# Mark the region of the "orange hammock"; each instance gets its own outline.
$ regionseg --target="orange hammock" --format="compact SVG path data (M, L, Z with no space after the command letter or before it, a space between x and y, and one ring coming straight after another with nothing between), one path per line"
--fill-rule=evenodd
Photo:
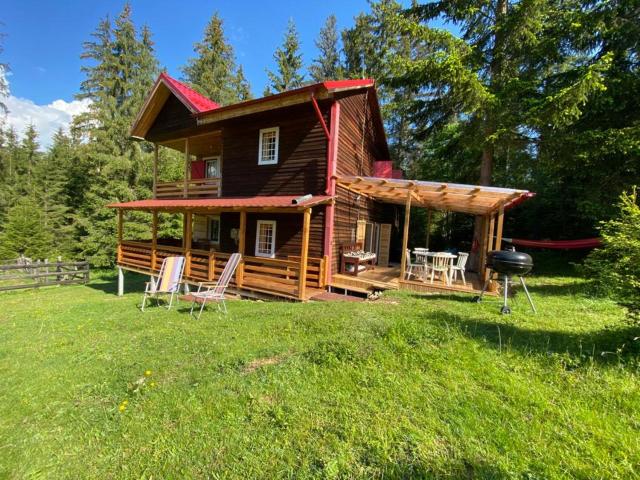
M595 248L601 246L602 242L600 238L592 238L576 240L559 240L555 241L551 240L532 240L509 238L503 238L504 241L515 245L536 248L559 249L586 249Z

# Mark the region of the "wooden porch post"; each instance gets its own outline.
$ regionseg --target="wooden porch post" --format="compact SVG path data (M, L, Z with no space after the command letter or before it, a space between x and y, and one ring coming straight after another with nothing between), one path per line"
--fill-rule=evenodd
M406 268L407 260L408 237L409 231L410 216L411 206L412 192L413 191L409 190L406 202L405 209L405 213L404 226L402 247L401 264L401 280L404 280Z
M308 257L308 249L310 228L311 208L307 208L304 210L303 219L302 245L300 260L299 284L298 289L299 300L305 300L306 280Z
M157 194L158 172L159 147L157 143L154 143L154 149L153 172L153 198L156 198Z
M489 217L489 227L488 234L484 256L485 264L486 262L486 256L489 252L493 250L493 243L495 227L495 216L492 212ZM481 277L480 275L482 281L486 281L488 278L488 269L483 264L482 268Z
M152 213L152 232L151 255L151 270L156 270L157 246L157 235L158 217L158 213L155 209Z
M184 168L185 169L184 173L183 192L183 197L186 198L188 197L188 184L190 169L189 140L188 136L185 140Z
M123 230L123 209L118 209L117 232L117 262L120 263L122 259L122 252Z
M430 232L432 217L432 211L429 207L428 212L427 220L426 239L426 243L425 248L429 249L430 237Z
M242 259L238 265L236 273L236 283L237 287L242 287L244 274L244 261L246 238L246 211L240 211L240 223L238 245L238 253L242 254Z
M489 218L486 214L484 216L480 217L481 225L481 233L479 249L479 260L478 271L480 279L485 279L486 267L487 244L488 240Z
M184 216L185 236L183 237L185 260L185 271L184 273L185 277L189 277L191 273L191 255L192 233L192 211L185 211Z
M498 216L495 245L494 250L500 250L501 248L503 230L504 212L504 205L501 205L498 212Z

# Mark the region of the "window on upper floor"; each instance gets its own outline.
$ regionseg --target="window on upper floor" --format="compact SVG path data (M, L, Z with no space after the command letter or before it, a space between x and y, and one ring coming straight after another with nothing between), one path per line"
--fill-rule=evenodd
M206 168L205 173L206 178L215 178L220 177L220 157L208 157L204 159Z
M259 130L259 150L258 165L273 165L278 163L279 135L279 127L273 127Z
M258 220L257 223L256 233L255 256L274 258L275 254L275 245L276 225L275 221Z

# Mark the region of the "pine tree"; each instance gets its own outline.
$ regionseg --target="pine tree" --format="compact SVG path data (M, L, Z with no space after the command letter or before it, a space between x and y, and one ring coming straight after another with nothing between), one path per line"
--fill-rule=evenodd
M340 57L338 41L338 35L336 27L337 20L335 15L330 15L327 19L324 26L320 31L319 38L316 40L315 44L319 51L319 57L314 60L313 64L309 69L310 75L314 81L319 82L327 80L342 78L343 74L342 67L340 63Z
M276 50L274 56L277 66L277 72L267 70L267 74L269 79L269 84L265 90L265 95L282 92L302 86L305 77L300 72L302 65L302 55L299 51L300 46L297 31L294 22L290 19L285 33L283 45Z
M3 230L0 234L0 259L12 259L22 255L35 259L44 259L54 255L53 239L44 226L44 216L41 206L32 198L25 196L19 198L16 204L9 209L3 226Z
M247 99L249 88L248 84L240 67L236 68L236 62L233 48L225 39L222 20L216 11L205 29L203 40L194 45L195 58L191 58L183 69L185 79L194 89L218 103L225 105L235 103L240 100Z
M78 163L87 173L88 188L84 191L80 208L75 220L76 236L80 241L78 253L96 265L107 266L113 263L115 251L115 216L113 211L105 207L108 203L148 197L150 193L151 149L149 145L133 142L128 135L129 129L157 72L157 64L154 55L150 32L146 27L139 36L131 19L131 7L127 3L111 28L109 20L102 21L94 35L95 41L86 43L82 58L92 62L83 68L86 77L81 86L81 98L91 98L93 102L89 113L75 123L75 129L84 128L83 134L88 141L80 150ZM78 183L77 177L72 181Z
M33 124L29 124L25 131L21 147L22 152L20 165L21 173L26 174L28 184L32 184L33 172L39 159L40 155L38 151L39 147L38 138L38 132Z
M53 137L53 144L38 164L34 173L34 181L33 196L42 209L43 219L43 227L53 240L54 249L56 254L69 258L74 248L73 238L72 216L68 205L69 201L68 194L69 175L72 171L70 167L73 156L73 145L61 127Z
M239 66L237 70L236 74L233 80L233 85L236 96L238 101L244 101L249 100L253 98L248 80L245 78L244 73L242 66Z

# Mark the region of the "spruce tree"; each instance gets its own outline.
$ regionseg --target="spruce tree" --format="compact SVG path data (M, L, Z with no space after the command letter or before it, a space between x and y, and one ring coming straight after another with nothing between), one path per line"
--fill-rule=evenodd
M265 90L265 95L282 92L302 86L304 80L304 76L300 71L302 67L302 55L299 51L300 46L297 31L294 22L290 18L284 38L283 45L276 50L274 54L274 58L277 66L276 72L267 70L267 74L269 79L269 84Z
M44 227L44 215L41 207L34 199L27 196L23 196L18 199L16 204L10 208L6 216L0 236L0 260L14 259L21 255L34 259L44 259L55 255L53 240L50 234Z
M319 82L327 80L342 78L343 73L340 61L340 55L338 41L338 35L336 27L337 20L335 15L330 15L327 19L324 26L320 31L319 37L316 41L315 44L319 51L319 56L313 61L313 65L309 69L310 75L314 81Z
M75 127L84 129L83 135L89 140L80 150L78 163L85 168L89 188L84 191L80 208L75 221L76 235L80 240L79 254L92 261L94 265L107 266L113 264L115 252L115 212L105 206L114 201L126 201L150 196L151 181L150 169L152 155L150 146L132 141L129 137L129 130L156 75L157 69L150 32L146 27L139 36L131 19L131 7L127 3L112 26L108 20L101 21L94 36L95 41L87 42L82 58L92 62L83 69L86 76L80 96L94 100L89 113L75 123ZM141 232L150 228L147 221L134 226Z
M186 81L197 91L220 104L225 105L235 103L240 100L246 99L249 88L241 68L236 68L236 62L233 48L227 41L224 34L223 23L217 11L206 26L203 40L194 44L194 51L197 56L189 60L187 65L182 70Z
M244 75L244 72L242 66L239 66L237 70L236 74L233 80L233 85L236 96L238 101L244 101L249 100L253 98L250 88L250 84Z

